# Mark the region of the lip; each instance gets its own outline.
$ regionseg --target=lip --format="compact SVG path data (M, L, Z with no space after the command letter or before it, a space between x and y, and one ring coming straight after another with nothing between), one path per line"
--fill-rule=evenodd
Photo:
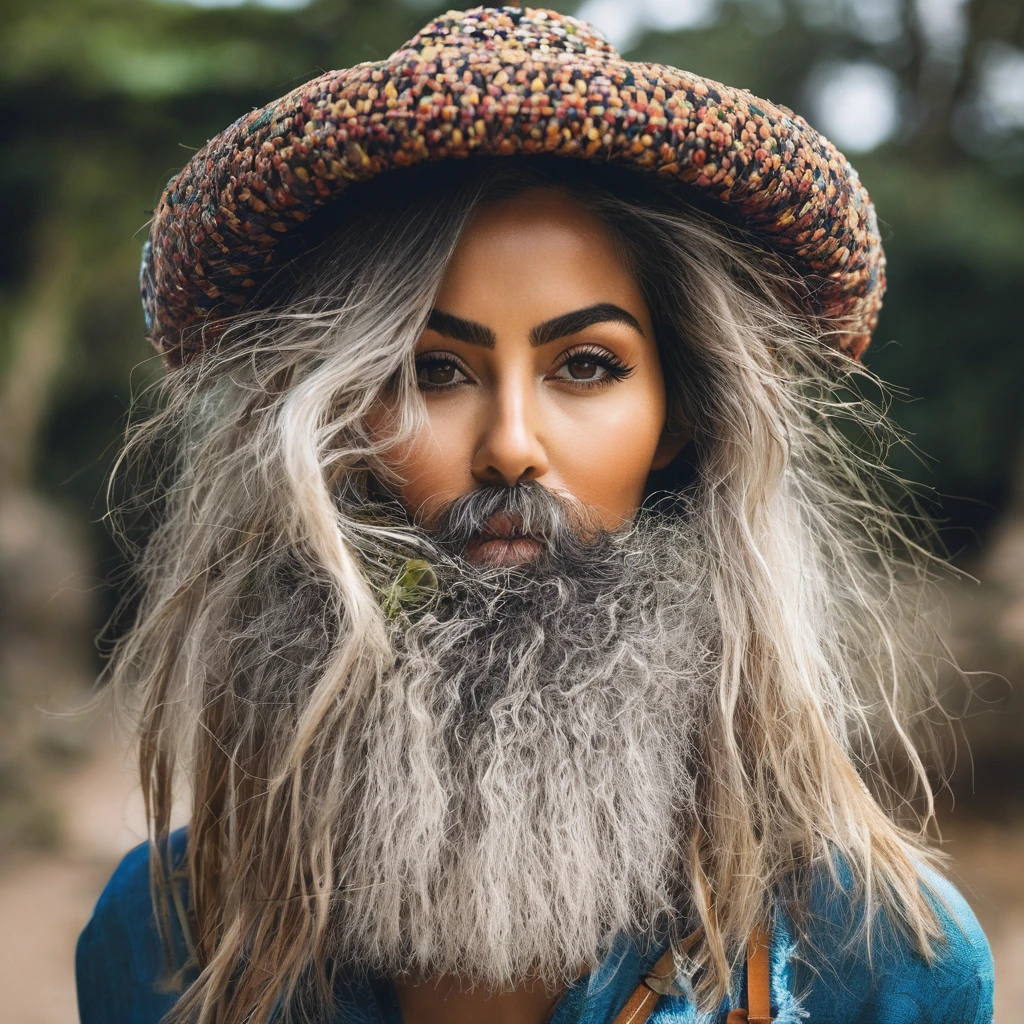
M524 564L537 559L543 548L542 541L522 531L522 517L515 513L498 512L488 518L479 533L470 540L466 548L466 556L473 563L489 566L510 566Z
M510 541L530 536L522 529L522 518L518 513L498 512L491 515L485 522L480 532L480 536L487 540L506 540Z

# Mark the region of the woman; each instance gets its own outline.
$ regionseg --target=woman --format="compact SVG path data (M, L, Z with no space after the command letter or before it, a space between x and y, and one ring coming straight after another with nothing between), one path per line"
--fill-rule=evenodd
M504 8L445 14L385 61L327 75L229 127L170 184L155 218L142 272L151 337L170 365L160 411L134 432L121 463L159 457L159 519L139 560L140 612L110 663L113 682L138 714L140 763L153 837L117 869L78 945L82 1021L122 1021L569 1021L985 1022L991 1018L992 966L986 939L927 842L929 786L907 724L930 695L921 596L929 565L890 509L885 472L845 439L844 423L884 437L885 425L854 389L881 298L883 261L869 201L849 164L799 118L762 100L664 67L625 63L583 23L551 12ZM927 813L918 830L896 821L883 766L895 760L914 778ZM191 787L189 826L169 831L176 781Z

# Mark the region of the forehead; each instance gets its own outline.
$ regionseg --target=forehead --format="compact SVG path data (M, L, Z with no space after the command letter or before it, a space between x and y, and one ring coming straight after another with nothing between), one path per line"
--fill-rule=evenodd
M460 248L487 246L497 251L514 251L525 245L561 246L567 250L582 247L614 252L613 236L605 224L567 190L553 186L534 186L512 196L485 200L475 210L460 240Z
M553 188L533 188L514 196L486 202L474 212L447 267L436 303L439 308L498 327L494 320L526 317L532 324L562 312L602 302L614 302L635 315L646 329L650 319L641 289L620 252L611 229L567 192Z

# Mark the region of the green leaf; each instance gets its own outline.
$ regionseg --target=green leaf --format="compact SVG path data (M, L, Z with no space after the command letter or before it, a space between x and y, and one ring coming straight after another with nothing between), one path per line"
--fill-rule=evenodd
M395 581L389 586L384 595L383 610L390 620L425 606L437 591L437 578L431 565L423 559L408 559L404 564Z

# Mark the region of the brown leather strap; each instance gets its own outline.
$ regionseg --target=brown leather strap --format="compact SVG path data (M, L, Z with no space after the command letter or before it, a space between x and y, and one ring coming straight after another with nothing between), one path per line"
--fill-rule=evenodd
M727 1024L772 1024L770 1000L770 934L757 927L748 939L747 972L748 1009L737 1008L729 1012ZM624 1007L616 1017L613 1024L645 1024L653 1011L659 997L671 985L676 973L674 952L671 945L633 992ZM701 934L699 929L686 938L681 945L685 953Z
M670 946L636 988L623 1008L614 1020L613 1024L644 1024L650 1016L664 986L670 985L674 979L676 971L673 947ZM686 949L697 936L699 932L685 939L683 944Z
M748 941L747 974L748 999L747 1016L748 1024L772 1024L770 980L770 935L758 926L752 933Z
M649 1017L659 996L647 987L645 983L641 983L634 991L620 1013L615 1019L614 1024L644 1024Z

